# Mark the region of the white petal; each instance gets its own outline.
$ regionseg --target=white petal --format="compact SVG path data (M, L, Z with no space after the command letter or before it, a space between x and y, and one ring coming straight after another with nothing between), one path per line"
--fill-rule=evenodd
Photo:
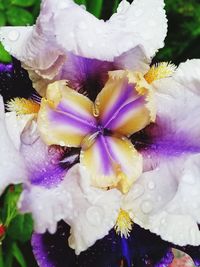
M40 233L44 233L48 229L50 233L55 233L57 222L63 218L71 227L71 235L69 239L69 244L75 251L78 254L94 244L99 239L104 237L114 225L117 217L120 206L121 194L116 190L105 191L90 187L88 176L85 176L84 170L77 164L69 170L63 182L58 185L57 187L49 189L30 185L23 191L19 205L20 209L24 212L32 212L35 223L35 230Z
M198 141L200 132L199 113L200 115L200 98L172 80L164 80L157 95L158 107L158 114L164 123L163 132L156 132L158 144L166 145L166 150L163 154L159 155L159 147L156 153L155 158L149 159L151 167L155 166L155 170L144 173L133 187L124 205L132 211L134 221L146 229L161 236L165 240L181 246L190 245L200 245L200 233L198 228L198 224L200 220L200 197L199 193L200 187L200 146ZM171 139L171 147L179 145L185 147L185 150L180 146L176 153L176 148L170 156L168 144Z
M29 115L17 116L15 112L7 112L5 115L5 120L6 126L9 136L17 150L19 150L21 145L21 135L24 129L29 122L33 120L34 116L35 115Z
M46 16L41 19L37 21L36 26L22 27L1 27L0 32L0 39L4 46L7 51L13 56L19 60L23 63L23 67L29 70L33 70L37 73L44 76L44 78L54 78L66 60L66 56L62 49L56 46L55 39L53 32L53 28L49 25L50 13L49 16ZM47 25L52 31L47 31L46 29Z
M198 166L200 162L200 156L197 156L198 160L198 164L194 169L194 163L194 158L189 160L185 163L184 168L181 174L181 161L179 168L175 165L171 164L171 167L160 166L160 169L145 173L133 187L124 201L124 207L132 212L134 222L156 234L160 235L162 239L173 243L180 246L191 245L195 246L200 245L200 232L198 228L198 224L200 220L199 210L200 208L200 199L199 195L200 185L200 181L197 177L200 177L200 170ZM180 179L179 184L175 178L174 168L177 168L177 172L179 172ZM197 180L193 181L193 180L195 176ZM187 178L188 172L191 172Z
M35 231L39 233L44 233L47 229L51 233L55 233L57 226L57 222L62 219L66 216L65 212L67 212L67 202L69 205L70 198L70 194L67 198L67 195L63 193L63 186L58 186L54 188L48 189L48 188L30 185L27 185L23 191L20 198L18 205L19 209L23 212L31 212L34 220L34 225ZM66 206L64 209L64 202Z
M26 174L25 167L23 159L15 147L11 140L7 130L5 122L4 107L3 100L1 96L0 97L0 148L1 146L0 155L0 194L3 192L6 187L10 184L15 184L20 183L26 180Z
M118 57L117 56L114 60L114 64L116 68L120 70L125 69L127 69L145 74L148 72L150 63L150 60L148 60L140 46L136 46L136 47L124 53Z
M118 9L118 13L114 14L108 21L99 20L80 6L69 0L67 1L60 0L55 2L49 0L42 3L40 15L34 27L1 27L0 38L8 51L30 68L34 68L38 70L45 70L46 77L55 76L55 67L60 68L65 60L65 54L70 51L81 56L103 60L113 61L114 58L131 49L139 45L143 48L147 57L151 58L159 48L163 47L167 29L167 22L164 9L164 4L163 0L135 0L131 5L125 0L120 5Z
M165 240L181 246L190 245L200 245L200 233L198 226L200 219L200 197L199 193L200 189L200 111L200 97L195 92L188 89L185 84L181 84L172 77L156 83L157 118L154 130L150 127L149 132L151 135L150 156L148 160L149 167L146 170L133 187L124 202L124 206L132 212L133 220L146 229L161 236Z
M126 0L122 2L118 9L118 13L113 15L109 20L105 22L96 18L78 6L72 4L65 8L56 10L55 15L55 31L57 38L57 42L62 45L63 48L76 54L86 57L112 61L114 57L118 56L127 51L139 45L144 49L145 53L148 58L152 57L159 48L163 47L164 43L163 43L167 30L167 22L164 9L163 10L164 4L163 0L135 0L130 6ZM68 34L65 34L64 28L67 26Z
M26 44L30 41L32 34L33 30L34 32L34 28L33 26L23 27L18 27L8 26L6 27L1 27L0 30L0 39L3 44L5 48L11 55L15 57L21 61L24 61L26 58L26 53L28 53L27 56L27 60L31 51L26 51Z
M82 167L79 171L79 175L81 175L81 188L72 196L73 200L73 207L74 213L71 214L71 218L66 218L66 222L71 225L71 235L69 239L69 243L70 247L74 248L77 255L91 246L98 240L102 238L108 234L110 230L114 227L118 214L120 208L121 196L120 192L117 190L112 190L106 191L94 188L89 186L89 182L88 175ZM70 186L72 189L73 185Z
M188 60L184 63L180 64L180 65L174 75L175 80L182 84L184 87L190 90L199 95L200 95L200 59L194 59L192 60Z

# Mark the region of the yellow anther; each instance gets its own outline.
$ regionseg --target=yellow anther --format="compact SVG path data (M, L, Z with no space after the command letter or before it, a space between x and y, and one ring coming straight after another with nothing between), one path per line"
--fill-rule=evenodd
M132 229L133 225L133 222L130 217L128 212L122 209L120 209L120 211L114 228L117 234L118 234L122 237L128 238Z
M145 75L144 77L146 81L150 84L155 81L161 79L169 77L173 74L176 69L176 66L173 64L166 62L161 62L161 63L153 65Z
M7 106L8 111L12 112L16 112L18 116L19 115L23 115L37 113L39 112L40 106L37 102L34 101L29 99L30 100L23 98L18 98L18 97L9 101L6 106Z

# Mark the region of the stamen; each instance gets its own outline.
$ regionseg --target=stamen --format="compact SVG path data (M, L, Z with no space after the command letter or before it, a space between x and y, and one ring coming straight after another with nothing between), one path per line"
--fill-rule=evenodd
M175 65L168 62L163 62L156 64L152 66L148 72L146 73L144 77L149 84L150 84L155 81L161 79L169 77L173 74L176 69L176 67Z
M122 209L120 209L120 211L114 228L117 234L118 234L122 237L128 238L132 229L133 225L133 222L130 217L127 211L126 211Z
M37 113L39 112L40 106L39 104L32 100L30 100L23 98L18 98L18 97L9 101L6 105L8 111L12 112L16 112L18 116L19 115L23 115Z

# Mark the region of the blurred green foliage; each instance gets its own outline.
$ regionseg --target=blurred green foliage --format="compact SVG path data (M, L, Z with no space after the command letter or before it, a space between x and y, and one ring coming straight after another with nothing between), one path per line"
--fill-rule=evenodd
M0 200L0 244L2 241L2 246L0 245L0 267L34 267L36 264L33 259L29 242L33 227L33 223L31 217L28 215L20 215L17 211L17 203L21 190L21 186L10 186ZM200 40L200 4L199 0L165 0L166 4L167 15L169 23L168 35L166 39L166 44L164 48L160 50L155 59L157 61L171 61L177 64L182 61L184 61L188 58L200 58L200 50L199 46ZM0 26L22 26L34 24L39 12L40 0L0 0ZM120 0L76 0L77 3L81 5L85 5L88 11L89 11L99 18L108 19L111 14L116 11L116 9ZM0 43L0 62L11 62L11 57L4 49ZM6 232L2 234L2 230Z
M17 203L22 190L21 186L10 186L0 200L0 260L0 267L12 267L16 266L23 267L28 267L31 265L27 263L27 260L24 253L23 244L27 244L27 243L31 238L32 231L33 227L33 222L31 217L29 214L23 215L19 214L17 207Z
M0 0L0 26L23 26L30 25L34 24L36 18L39 12L40 2L40 0ZM2 46L1 44L0 47L0 61L6 63L11 61L11 59L10 55L6 52Z
M168 20L168 34L165 43L165 48L161 49L157 57L158 60L172 61L177 64L191 58L200 58L200 49L199 45L200 41L200 0L175 0L177 1L171 0L166 0L166 8Z

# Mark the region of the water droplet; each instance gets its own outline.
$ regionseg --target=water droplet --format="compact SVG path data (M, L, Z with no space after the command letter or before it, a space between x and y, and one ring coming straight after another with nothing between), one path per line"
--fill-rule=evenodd
M149 201L144 201L141 206L141 208L143 212L143 213L147 214L151 212L153 208L152 203Z
M13 30L8 33L8 37L10 41L15 41L19 38L20 34L17 30Z
M143 196L144 191L145 191L143 186L139 184L135 184L137 185L134 185L132 191L132 195L133 199L135 199L141 196L142 194Z
M65 146L65 142L64 141L60 141L59 144L61 146Z
M95 142L97 135L98 137L98 132L95 132L97 133L87 135L83 140L81 144L82 149L85 150L89 149Z
M31 145L36 142L39 138L39 134L37 130L37 123L34 121L30 121L32 122L29 122L22 133L21 138L22 143L26 145Z
M93 106L93 113L94 117L98 117L100 113L99 108L99 103L98 105L96 101Z
M86 10L86 6L83 4L79 6L84 10Z
M162 225L166 224L166 219L164 218L161 219L161 223Z
M150 190L154 190L155 188L155 183L153 181L149 181L148 183L148 187Z
M11 49L12 50L10 46L6 44L5 47L7 51L11 53Z
M59 162L55 159L51 159L51 164L53 165L57 165L58 163Z

